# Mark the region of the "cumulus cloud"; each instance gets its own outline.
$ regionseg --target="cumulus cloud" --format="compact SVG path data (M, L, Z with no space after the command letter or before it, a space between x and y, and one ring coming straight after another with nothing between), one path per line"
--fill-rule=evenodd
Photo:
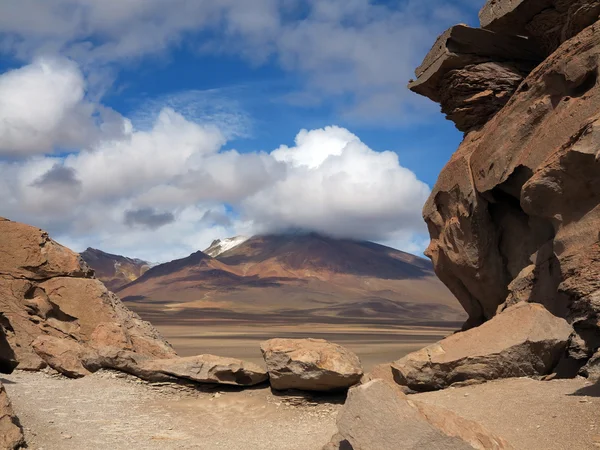
M440 0L409 0L388 5L370 0L233 0L200 1L196 0L103 0L26 0L18 2L0 2L0 49L27 60L40 52L65 54L87 67L132 60L148 54L163 52L184 40L204 52L234 54L256 64L275 61L285 70L302 77L304 81L299 90L281 97L299 104L310 98L310 103L324 101L335 102L341 114L355 120L394 123L413 118L417 106L428 105L404 89L414 69L430 46L436 34L465 17L465 12L474 13L483 0L461 0L451 3ZM202 34L202 40L189 39Z
M85 97L86 82L76 63L64 58L38 58L32 63L21 68L9 71L0 75L0 155L16 156L20 157L51 152L58 148L66 148L70 149L85 145L105 131L114 132L120 128L121 123L120 116L111 113L108 109L87 101ZM116 120L118 124L109 123Z
M223 134L213 124L203 125L191 122L171 109L164 109L150 130L129 129L121 138L102 141L79 152L60 158L48 156L0 163L0 188L9 194L0 208L0 215L35 224L48 229L69 244L82 247L95 246L111 251L157 260L183 256L207 245L214 239L239 234L286 231L291 228L319 231L328 235L379 240L411 245L424 230L419 211L430 190L412 172L401 166L394 152L375 152L347 129L333 126L315 130L301 130L296 137L294 146L281 146L269 153L261 152L240 153L227 148Z
M270 154L276 159L287 162L288 166L286 177L248 198L242 203L243 211L260 227L268 231L295 228L318 231L336 236L382 240L400 231L408 233L417 232L421 227L420 210L429 193L429 187L418 180L414 173L400 165L395 152L376 152L368 147L355 135L343 128L333 126L311 131L303 130L296 136L296 147L281 147Z

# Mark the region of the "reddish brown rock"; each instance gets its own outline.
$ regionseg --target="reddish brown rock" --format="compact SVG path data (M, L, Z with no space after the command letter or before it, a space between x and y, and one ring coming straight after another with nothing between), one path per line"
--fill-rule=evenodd
M490 380L503 378L549 374L563 355L573 329L565 320L553 316L541 305L525 303L520 303L508 309L482 325L467 331L454 334L437 343L410 354L392 364L392 371L396 382L418 391L426 391L442 389L456 383Z
M224 384L242 386L251 386L265 382L268 378L267 372L258 365L237 359L206 354L197 356L167 359L153 360L145 362L140 365L144 371L151 372L202 383Z
M339 433L333 437L331 442L325 449L385 450L410 449L513 449L506 440L490 432L478 423L463 418L445 409L413 401L383 380L375 380L366 384L352 388L349 392L347 400L338 417L337 422Z
M529 36L537 42L548 54L555 50L558 46L598 20L600 13L600 1L596 0L488 0L479 14L481 24L483 28L505 34L524 36Z
M71 376L85 375L86 371L78 362L79 347L92 348L112 347L133 352L148 358L174 357L175 353L168 343L161 337L156 329L126 308L117 297L106 289L102 283L92 277L92 273L77 254L51 240L45 232L33 227L2 219L0 225L0 334L4 337L0 357L2 365L11 366L11 361L18 362L20 369L32 370L42 368L48 364Z
M600 84L598 78L600 55L600 24L594 24L563 44L526 78L506 106L479 131L469 134L443 170L423 211L432 240L426 252L432 259L437 274L456 296L470 316L465 328L481 324L509 305L524 301L541 303L552 313L569 321L577 331L576 346L569 346L571 356L584 363L600 345L600 305L598 301L600 272L600 160L599 156Z
M498 111L506 104L523 79L542 59L537 46L527 39L520 37L500 34L456 24L440 36L422 63L415 71L417 78L408 85L411 90L440 103L448 119L454 121L459 130L467 132L481 127Z
M11 450L20 448L24 446L25 442L22 430L18 420L14 413L10 401L2 383L0 383L0 449L7 450Z
M293 389L316 391L328 391L345 389L359 382L363 374L360 361L355 354L341 346L321 339L272 339L261 344L261 350L266 363L272 388L280 390Z

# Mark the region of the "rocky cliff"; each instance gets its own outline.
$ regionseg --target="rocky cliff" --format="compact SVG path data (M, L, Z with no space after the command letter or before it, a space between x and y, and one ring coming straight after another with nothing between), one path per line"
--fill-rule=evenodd
M171 347L159 334L154 327L127 309L116 296L107 290L101 282L92 276L92 272L77 254L51 240L47 233L37 228L0 218L0 371L9 371L18 364L19 369L34 370L45 367L49 361L68 359L66 349L79 348L83 350L109 347L128 351L146 357L166 357L176 355ZM41 345L41 338L45 339L45 345Z
M442 172L422 212L432 238L426 253L433 261L436 273L455 295L469 315L465 328L480 325L508 307L520 302L540 303L556 316L566 319L575 329L568 346L568 357L580 366L589 361L600 346L600 86L598 78L600 59L600 2L591 0L564 1L558 0L489 0L480 13L481 30L458 25L442 35L416 72L417 79L408 86L414 91L441 103L442 111L467 135Z

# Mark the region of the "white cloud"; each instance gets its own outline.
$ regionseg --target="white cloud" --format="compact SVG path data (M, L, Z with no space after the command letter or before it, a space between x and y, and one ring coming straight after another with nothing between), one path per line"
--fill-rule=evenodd
M77 65L72 61L62 58L38 58L33 63L18 69L6 72L0 75L0 155L19 156L49 153L58 148L76 148L89 143L101 134L119 134L123 122L119 115L103 107L88 102L85 97L86 82Z
M0 190L7 193L0 208L0 215L46 228L58 238L80 250L88 246L96 246L111 251L158 261L183 256L208 245L213 239L233 235L286 230L290 228L313 230L337 236L384 240L410 245L424 231L419 211L430 189L411 172L400 165L394 152L374 152L348 130L334 126L311 131L303 130L297 135L294 147L282 146L270 153L254 152L242 154L225 148L225 138L214 125L202 125L191 122L171 109L164 109L150 130L131 129L124 137L99 142L89 148L63 158L36 157L16 162L0 162Z
M282 147L272 153L275 158L288 163L287 176L245 200L242 204L244 212L261 228L268 230L284 230L288 228L298 228L318 231L336 236L383 240L398 232L415 233L423 230L420 210L429 193L429 187L417 179L414 173L400 166L397 154L392 152L376 152L368 147L356 136L345 129L336 126L310 131L302 130L296 138L296 148Z
M409 0L395 3L393 7L369 0L177 0L24 0L0 2L0 49L26 60L40 53L60 53L75 59L86 68L113 63L128 64L148 54L164 53L170 48L184 42L206 52L235 54L255 64L273 61L303 81L299 91L283 97L289 99L310 98L333 103L346 118L372 122L380 125L384 122L396 124L416 118L414 112L427 103L406 91L406 84L437 34L465 17L465 12L474 13L483 0L463 0L450 4L441 0Z

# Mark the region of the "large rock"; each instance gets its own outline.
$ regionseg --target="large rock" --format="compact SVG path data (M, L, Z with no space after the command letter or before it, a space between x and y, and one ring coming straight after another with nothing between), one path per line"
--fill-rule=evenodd
M518 302L537 302L572 324L577 334L569 345L569 355L583 365L600 346L600 239L598 228L600 221L600 86L598 79L600 55L600 24L596 23L565 42L524 80L509 102L480 130L469 133L443 170L422 211L432 239L426 253L432 260L437 274L456 296L469 315L465 328L476 326L495 316L498 312Z
M510 445L502 438L494 435L477 423L465 419L445 409L412 401L384 380L375 380L366 384L352 388L349 392L347 400L339 414L337 424L339 432L325 449L388 450L428 449L432 450L465 449L511 449Z
M442 389L454 383L475 380L481 381L512 377L549 374L563 355L573 328L563 319L555 317L539 304L521 303L510 308L479 327L452 335L435 344L408 355L392 364L395 381L414 390L423 391Z
M542 59L537 46L525 38L500 34L463 25L455 25L440 36L422 63L415 71L417 78L408 85L411 90L440 103L448 119L454 121L458 129L465 132L481 127L498 111L506 104L524 78Z
M10 401L2 383L0 383L0 449L5 450L11 450L20 448L25 445L25 442L22 430L19 422L13 411Z
M363 374L362 368L358 356L341 346L321 339L272 339L261 344L261 350L266 363L272 388L280 390L293 389L316 391L327 391L347 388L359 382Z
M525 36L532 36L548 54L555 50L561 43L576 35L586 27L597 21L600 13L600 1L596 0L488 0L479 14L481 27L505 34Z
M244 386L252 386L266 381L268 376L265 370L255 364L236 359L205 354L197 356L169 359L151 360L141 364L141 369L147 371L201 383L209 383Z
M20 369L31 370L42 368L49 364L63 369L63 373L72 376L80 376L87 373L78 360L81 348L88 349L111 347L132 352L148 358L175 357L175 352L154 327L126 308L118 298L106 289L102 283L94 278L90 270L77 254L51 240L45 232L37 228L0 218L0 338L0 367L11 368L17 362Z

